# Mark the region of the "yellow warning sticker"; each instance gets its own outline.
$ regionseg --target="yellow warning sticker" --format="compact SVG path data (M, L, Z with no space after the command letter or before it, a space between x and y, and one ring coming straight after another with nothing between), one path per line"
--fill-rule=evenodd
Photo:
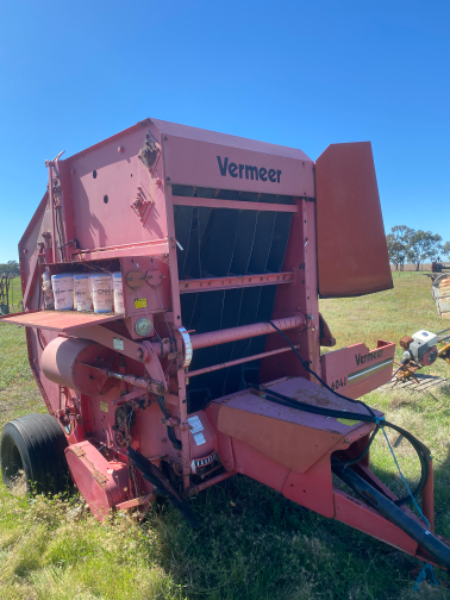
M346 425L351 426L361 423L361 421L349 419L341 418L337 418L337 421L341 423Z
M147 306L147 299L145 298L139 298L141 299L137 299L133 302L135 303L135 308L146 308Z
M102 401L100 401L100 407L101 411L106 412L108 412L108 404L106 402Z

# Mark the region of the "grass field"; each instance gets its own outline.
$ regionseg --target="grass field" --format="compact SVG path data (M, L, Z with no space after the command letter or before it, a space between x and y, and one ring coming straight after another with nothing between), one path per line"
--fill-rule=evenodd
M14 498L0 485L0 599L5 600L123 600L174 599L249 600L296 600L448 598L447 576L438 571L441 587L435 588L423 583L418 593L413 591L414 576L410 573L420 565L417 561L344 525L321 517L288 501L269 489L243 477L237 476L204 492L191 504L201 520L201 528L193 532L170 506L152 510L145 524L137 525L124 516L119 516L102 526L86 512L77 495L68 499ZM378 338L394 341L421 328L437 331L446 326L436 316L430 293L430 280L421 273L394 273L395 289L363 298L321 301L321 309L341 347L361 341L372 347ZM368 403L385 411L388 419L409 429L431 448L434 458L437 532L450 538L450 388L421 395L398 391L374 392L364 398ZM0 426L15 417L31 412L45 411L28 367L24 331L4 324L0 329ZM379 434L372 453L373 468L380 477L395 489L399 488L399 479L385 443ZM402 443L397 450L402 467L411 479L416 475L415 461L407 445ZM442 361L426 370L429 375L450 375L450 366Z

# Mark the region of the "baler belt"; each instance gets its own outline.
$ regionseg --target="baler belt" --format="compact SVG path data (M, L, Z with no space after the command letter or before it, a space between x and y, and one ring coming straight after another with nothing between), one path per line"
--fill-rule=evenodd
M248 275L254 273L281 272L288 239L292 214L274 212L179 206L174 208L176 238L184 250L177 249L180 281L187 278L215 277ZM276 294L276 286L260 286L252 288L224 290L185 294L181 296L182 323L188 329L195 329L196 333L201 333L249 324L270 319ZM194 385L188 385L189 412L202 408L209 400L236 391L245 384L246 373L254 372L249 381L259 383L258 372L259 360L216 372L212 372L196 377ZM239 341L196 351L190 369L195 370L262 352L266 337Z

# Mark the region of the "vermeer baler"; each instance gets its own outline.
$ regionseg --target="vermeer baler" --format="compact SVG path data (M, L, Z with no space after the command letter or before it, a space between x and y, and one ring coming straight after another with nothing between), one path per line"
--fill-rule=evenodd
M415 491L429 523L429 528L405 506L410 497L398 499L370 472L369 447L383 415L354 400L392 379L395 345L381 339L372 351L363 343L321 354L320 347L336 344L330 330L319 312L317 299L363 295L393 287L370 143L331 144L314 164L302 151L149 119L69 158L48 161L49 187L19 245L24 312L1 319L26 327L30 365L50 415L33 415L12 421L3 430L1 452L2 476L8 486L24 471L29 487L60 489L67 471L94 513L101 520L114 509L132 509L144 515L157 496L167 496L195 526L196 520L188 498L240 472L275 489L288 498L326 517L335 518L411 554L447 568L450 564L450 550L433 533L433 483L430 453L418 440L404 432L418 454L423 473ZM105 280L114 274L122 304L108 309L72 301L73 287L61 291L61 282L93 276ZM112 293L107 284L85 289L98 297ZM348 492L333 485L333 472L347 484ZM67 305L57 305L63 291Z

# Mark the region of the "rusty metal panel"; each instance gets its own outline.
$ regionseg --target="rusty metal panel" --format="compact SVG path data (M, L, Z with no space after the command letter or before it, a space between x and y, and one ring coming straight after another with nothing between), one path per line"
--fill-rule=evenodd
M108 461L91 441L86 440L79 443L70 445L65 451L66 458L73 479L95 516L102 522L109 513L112 506L127 500L128 476L127 466L122 462L112 460Z
M370 142L351 143L330 145L316 161L316 171L319 293L321 297L344 297L362 295L393 288L393 284L388 255L372 151Z

